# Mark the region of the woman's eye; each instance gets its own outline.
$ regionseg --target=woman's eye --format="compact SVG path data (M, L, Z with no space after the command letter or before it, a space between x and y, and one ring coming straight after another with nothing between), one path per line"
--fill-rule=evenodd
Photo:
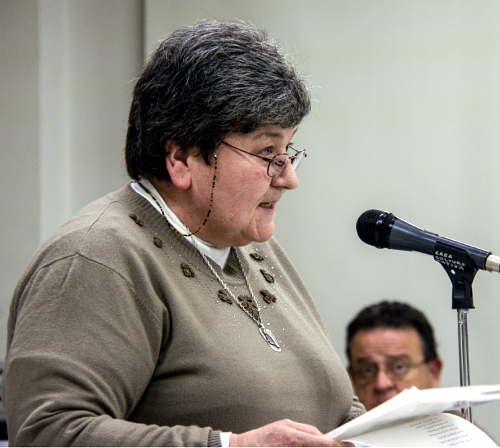
M263 149L258 153L264 156L270 156L272 154L273 150L273 148L272 147L268 147Z

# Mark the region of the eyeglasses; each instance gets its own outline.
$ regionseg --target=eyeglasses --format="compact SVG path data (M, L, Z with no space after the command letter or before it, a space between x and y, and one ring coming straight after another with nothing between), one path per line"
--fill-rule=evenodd
M375 382L381 370L388 378L394 380L401 380L412 370L427 363L425 361L418 363L413 363L405 361L395 361L397 362L390 363L382 370L375 364L370 364L362 365L354 369L357 383L362 386Z
M262 156L248 152L222 141L222 143L230 147L231 148L266 161L268 164L267 174L271 177L276 177L281 175L285 169L289 160L293 169L296 170L300 163L303 158L307 156L305 149L300 151L296 150L290 146L287 147L287 151L290 150L296 151L294 155L290 155L286 153L276 155L271 158Z

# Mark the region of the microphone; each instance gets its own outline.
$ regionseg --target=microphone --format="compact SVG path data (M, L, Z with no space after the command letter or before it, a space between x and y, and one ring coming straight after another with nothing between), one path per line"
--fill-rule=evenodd
M469 268L485 270L492 272L500 272L500 257L493 255L489 252L451 239L445 238L417 227L399 218L391 213L373 209L365 212L357 219L356 228L359 238L365 243L375 247L418 252L434 256L435 260L450 269L463 270L467 267Z

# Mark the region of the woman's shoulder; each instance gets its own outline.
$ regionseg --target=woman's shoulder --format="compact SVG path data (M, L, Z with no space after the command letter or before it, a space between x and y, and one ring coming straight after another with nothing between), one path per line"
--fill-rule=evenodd
M96 200L84 207L50 236L41 246L32 259L32 263L47 265L61 259L76 255L84 256L90 260L106 263L107 260L132 253L137 253L144 245L145 234L150 234L144 228L146 222L151 223L151 219L146 218L150 215L156 220L158 213L145 201L127 186Z

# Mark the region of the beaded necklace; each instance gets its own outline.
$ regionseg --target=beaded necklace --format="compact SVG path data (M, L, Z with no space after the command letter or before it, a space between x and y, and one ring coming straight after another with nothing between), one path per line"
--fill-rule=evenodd
M146 193L148 193L155 202L160 210L164 218L169 226L171 230L180 235L187 237L197 234L207 222L210 215L213 203L213 196L216 178L217 168L217 156L218 152L217 148L214 152L214 174L212 182L211 190L211 194L209 208L207 215L205 219L201 225L197 230L193 232L188 234L184 234L178 231L168 220L160 204L156 198L149 189L147 189L140 181L136 181Z
M277 352L281 352L281 348L277 340L271 331L264 326L260 312L261 311L261 307L255 295L254 294L244 270L238 253L236 250L236 255L247 286L251 296L257 307L258 320L253 316L234 295L229 288L221 278L211 264L206 256L199 249L195 244L200 254L213 274L217 279L224 289L231 297L236 304L257 324L260 334L272 349Z
M247 316L251 318L253 322L257 324L259 332L271 349L277 352L281 352L281 348L276 338L271 331L264 326L260 312L261 307L251 287L246 274L242 266L240 256L236 250L236 254L240 268L253 301L256 305L258 319L244 307L242 303L236 298L229 288L218 274L211 264L208 258L199 248L195 240L193 238L191 241L198 251L214 276L233 300ZM216 177L217 163L217 151L214 152L215 164L214 175L212 185L210 205L207 216L199 229L192 233L184 234L178 231L169 221L160 203L150 190L145 187L142 183L136 181L146 193L150 195L157 205L168 226L176 233L183 236L188 237L198 233L205 224L209 217L213 202L213 194Z

